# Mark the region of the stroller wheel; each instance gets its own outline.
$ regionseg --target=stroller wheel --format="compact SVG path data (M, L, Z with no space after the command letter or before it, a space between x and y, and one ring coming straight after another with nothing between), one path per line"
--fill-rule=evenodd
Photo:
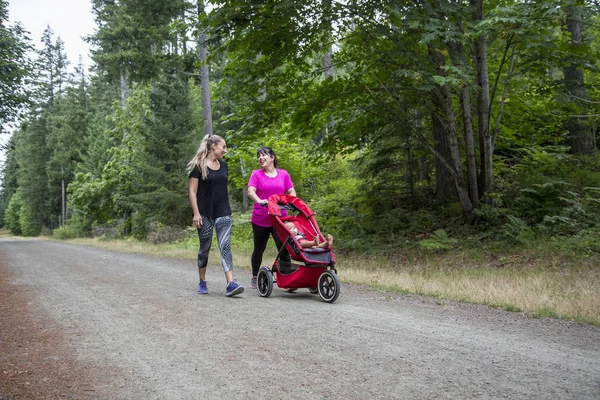
M318 287L315 287L307 289L311 292L309 293L316 294L318 293Z
M339 295L340 291L340 284L339 280L334 272L327 270L321 274L318 280L318 292L322 300L329 303L333 303Z
M257 291L261 297L268 297L271 295L273 288L273 274L268 268L263 266L260 269L257 275Z

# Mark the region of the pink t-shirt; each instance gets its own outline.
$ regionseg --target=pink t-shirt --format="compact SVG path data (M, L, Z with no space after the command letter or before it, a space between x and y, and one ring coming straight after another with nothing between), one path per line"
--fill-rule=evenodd
M277 173L276 177L270 177L266 175L262 169L253 171L247 185L256 188L256 194L261 199L267 199L274 194L285 194L290 189L294 187L288 172L282 169L276 169ZM255 203L253 209L251 217L251 222L257 225L265 227L271 226L270 219L268 213L268 207Z

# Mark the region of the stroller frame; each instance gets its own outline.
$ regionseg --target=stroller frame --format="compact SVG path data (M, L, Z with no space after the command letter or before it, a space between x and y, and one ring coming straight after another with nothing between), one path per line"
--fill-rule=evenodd
M335 255L331 249L313 248L302 248L301 244L283 224L288 221L292 221L306 236L307 240L312 240L318 235L322 242L326 241L314 219L314 212L298 197L287 195L274 195L269 198L268 207L272 224L280 238L285 238L281 247L271 268L264 266L260 268L257 277L257 287L260 297L270 297L274 284L292 293L301 288L308 288L311 293L319 295L324 302L333 303L339 295L341 286L337 275ZM284 255L289 255L289 262ZM293 260L302 263L294 263Z

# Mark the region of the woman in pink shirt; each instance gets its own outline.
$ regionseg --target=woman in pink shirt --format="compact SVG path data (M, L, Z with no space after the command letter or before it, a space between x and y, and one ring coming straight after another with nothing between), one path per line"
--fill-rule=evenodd
M261 169L253 171L248 182L248 196L254 203L251 219L253 229L254 249L251 257L252 273L251 288L256 288L256 277L260 267L265 249L270 236L272 236L278 249L282 248L282 243L271 223L268 213L268 198L274 194L287 194L297 196L292 181L287 171L277 168L277 158L273 150L269 147L262 147L257 152L257 156ZM290 256L286 254L282 254L283 258Z

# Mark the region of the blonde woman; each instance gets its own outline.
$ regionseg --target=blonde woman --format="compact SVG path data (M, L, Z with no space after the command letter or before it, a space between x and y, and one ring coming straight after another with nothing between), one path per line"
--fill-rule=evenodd
M245 289L233 279L233 260L230 244L231 240L232 222L231 211L228 196L228 164L221 159L227 150L225 140L217 135L205 135L194 158L188 163L189 181L189 198L193 213L193 225L197 228L199 240L198 263L199 276L198 293L203 294L208 294L207 284L205 279L209 253L212 241L213 226L216 232L221 256L221 261L227 283L226 290L226 296L231 297L242 293Z

